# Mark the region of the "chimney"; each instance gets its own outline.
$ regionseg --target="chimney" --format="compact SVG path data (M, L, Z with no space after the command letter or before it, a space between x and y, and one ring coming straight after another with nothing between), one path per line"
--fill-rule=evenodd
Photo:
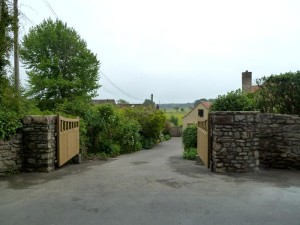
M248 70L244 71L246 72L242 72L242 91L246 92L250 92L252 85L252 72L248 72Z

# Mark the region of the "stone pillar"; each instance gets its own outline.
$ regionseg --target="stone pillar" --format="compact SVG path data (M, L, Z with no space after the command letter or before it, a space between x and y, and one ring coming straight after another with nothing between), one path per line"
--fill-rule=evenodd
M53 171L55 167L56 143L56 139L55 134L56 130L56 120L57 116L26 116L23 120L23 142L24 164L24 170L30 172L46 172Z
M218 172L255 172L259 171L259 133L258 124L259 112L214 112L211 114L212 118L212 123L211 127L213 136L212 137L212 163L213 171Z
M251 91L252 81L252 72L248 72L247 70L244 72L242 72L242 91L246 92L250 92Z

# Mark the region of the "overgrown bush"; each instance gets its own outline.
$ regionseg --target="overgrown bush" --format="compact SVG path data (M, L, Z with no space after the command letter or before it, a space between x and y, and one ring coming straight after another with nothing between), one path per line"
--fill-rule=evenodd
M166 116L165 115L162 111L154 109L151 107L148 107L144 108L134 108L124 109L124 114L129 118L131 118L135 120L139 123L141 127L140 134L142 139L141 143L143 148L148 149L153 147L155 143L159 142L160 140L160 135L164 128L166 120Z
M127 153L140 150L141 148L140 136L139 132L141 128L138 122L133 119L128 117L116 107L109 104L104 104L106 105L95 106L91 116L89 118L87 124L87 129L89 142L88 147L88 151L93 153L102 152L110 156L115 156L122 153Z
M31 106L30 102L24 98L22 96L15 88L10 80L6 77L1 77L0 80L0 139L6 139L15 134L18 128L22 126L21 120Z
M183 158L186 159L191 160L195 160L197 155L197 149L195 148L188 148L184 150L183 154Z
M255 102L253 96L253 94L249 93L242 92L239 88L238 90L229 92L225 95L219 95L215 102L214 103L211 108L211 111L254 111L255 109Z
M178 117L176 117L172 114L169 120L173 125L174 123L174 126L178 126Z
M195 148L197 148L197 126L195 125L194 125L187 127L183 132L182 136L183 146L184 144L184 149Z
M295 72L290 72L278 75L272 75L268 77L264 77L258 80L257 82L260 88L255 94L255 99L257 103L257 106L261 112L276 113L291 114L295 114L300 115L300 71Z
M10 137L11 135L15 134L17 129L21 127L22 127L21 119L17 112L5 110L3 112L1 108L0 115L0 139L6 139Z

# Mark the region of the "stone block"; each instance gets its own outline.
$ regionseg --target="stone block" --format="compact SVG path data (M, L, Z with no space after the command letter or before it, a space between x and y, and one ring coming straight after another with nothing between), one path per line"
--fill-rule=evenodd
M73 163L77 164L81 164L82 162L82 158L81 154L78 154L76 155L72 158L73 162Z
M213 123L216 124L223 125L228 124L232 124L234 123L234 119L233 115L219 115L221 116L217 115L219 116L213 116Z

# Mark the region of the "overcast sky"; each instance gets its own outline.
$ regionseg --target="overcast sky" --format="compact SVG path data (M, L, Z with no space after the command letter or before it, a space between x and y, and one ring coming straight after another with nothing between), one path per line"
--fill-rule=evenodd
M241 73L246 70L252 71L254 80L263 76L299 70L300 36L300 0L294 0L158 0L46 0L60 19L76 30L87 43L89 49L96 53L101 63L101 70L105 75L100 74L100 83L104 87L99 89L97 99L124 99L133 103L142 102L153 93L155 102L160 103L177 103L192 102L200 98L215 98L219 95L241 88ZM19 0L20 9L30 21L23 21L22 34L27 33L30 26L38 24L48 18L56 18L47 6L44 0ZM23 69L21 77L24 82L27 78ZM124 92L119 91L116 86Z

